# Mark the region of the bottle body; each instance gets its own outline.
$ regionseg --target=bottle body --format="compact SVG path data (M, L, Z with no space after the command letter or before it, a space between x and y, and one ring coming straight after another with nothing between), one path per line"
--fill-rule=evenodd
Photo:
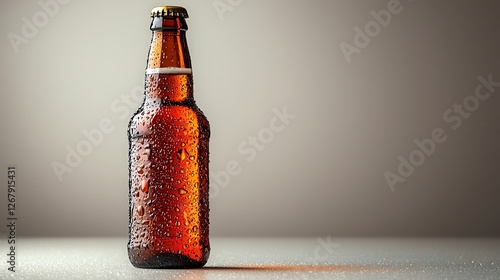
M209 210L208 201L209 147L210 129L208 120L194 102L191 65L185 37L184 22L178 18L164 18L160 17L153 20L160 20L162 27L167 20L166 28L154 30L146 74L145 102L133 117L129 125L129 215L130 219L128 252L130 260L134 266L148 268L182 268L201 267L207 262L210 251L209 236Z

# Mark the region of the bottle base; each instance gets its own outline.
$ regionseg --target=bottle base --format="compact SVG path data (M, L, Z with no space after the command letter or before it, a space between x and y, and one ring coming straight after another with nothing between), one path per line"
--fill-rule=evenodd
M193 259L181 254L169 253L162 253L151 255L146 257L141 254L144 254L144 250L138 249L128 249L128 253L130 261L134 267L140 268L151 269L182 269L199 268L203 267L206 263L206 261L197 261Z

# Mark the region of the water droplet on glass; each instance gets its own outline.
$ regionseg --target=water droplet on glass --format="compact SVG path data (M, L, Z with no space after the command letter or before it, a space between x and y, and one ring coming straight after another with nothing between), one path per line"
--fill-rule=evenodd
M188 219L187 212L184 211L184 214L183 212L185 221L184 225L187 226L189 225L189 220Z
M179 151L178 149L177 158L181 160L181 161L187 158L188 156L188 154L186 150L184 149L180 149Z
M143 216L144 214L144 208L141 206L139 206L137 211L138 211L139 216Z
M179 188L178 191L180 195L184 195L188 193L184 188Z
M148 180L143 180L141 186L141 190L142 192L147 193L149 188L149 185Z

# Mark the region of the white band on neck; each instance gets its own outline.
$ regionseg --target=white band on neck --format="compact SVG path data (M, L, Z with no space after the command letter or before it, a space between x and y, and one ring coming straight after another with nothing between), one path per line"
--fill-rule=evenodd
M165 67L163 68L151 68L146 70L146 74L150 75L151 74L192 74L192 70L191 68L187 68L169 67Z

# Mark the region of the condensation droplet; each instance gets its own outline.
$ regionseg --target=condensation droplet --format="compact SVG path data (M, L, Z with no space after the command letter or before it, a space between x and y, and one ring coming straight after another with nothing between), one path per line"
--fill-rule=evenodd
M189 225L188 215L186 211L183 212L185 221L184 225L187 226Z
M180 195L184 195L188 193L184 188L179 188L178 191Z
M177 158L181 160L181 161L187 158L188 156L188 154L186 150L184 149L180 149L179 151L178 149Z
M141 186L141 190L142 192L147 193L149 188L149 185L148 180L143 180Z
M141 206L139 206L137 210L139 215L139 216L143 216L144 214L144 208Z

